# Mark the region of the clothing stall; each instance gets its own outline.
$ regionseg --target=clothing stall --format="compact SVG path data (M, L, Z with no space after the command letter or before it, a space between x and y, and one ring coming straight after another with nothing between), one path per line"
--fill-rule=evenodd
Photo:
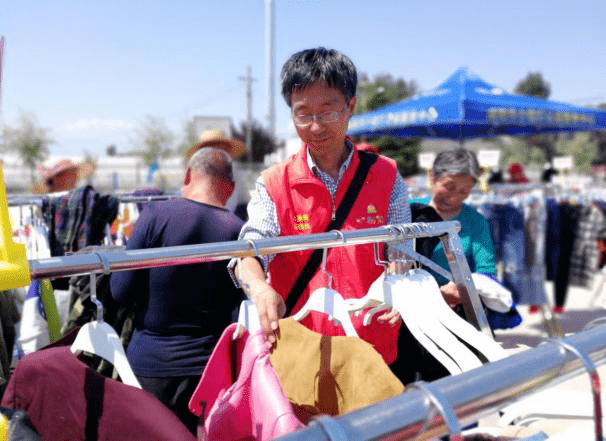
M563 311L568 288L574 286L587 288L591 286L595 275L603 264L597 242L606 237L606 193L595 189L585 192L552 184L496 184L486 193L472 195L469 201L489 220L498 258L501 264L503 281L514 293L519 304L534 305L549 305L543 285L546 280L554 283L554 296L553 305L556 312Z
M410 240L416 237L439 236L445 249L455 257L452 261L449 275L466 295L465 300L466 309L469 313L468 319L475 327L476 333L488 339L491 334L479 297L471 280L468 267L464 258L457 233L459 226L456 221L430 224L416 224L389 226L365 230L339 231L313 235L285 237L252 241L244 241L132 251L121 249L94 251L90 253L59 256L46 259L35 259L28 262L32 279L49 279L71 275L89 275L94 279L91 283L93 300L96 300L94 278L99 274L105 274L115 271L221 260L233 257L240 257L299 250L320 248L325 249L337 246L353 246L372 243L389 243L396 247L403 241ZM98 332L102 325L102 313L100 309L94 322L92 346L79 346L83 350L101 355L103 351L95 347L95 338L99 338ZM59 366L70 366L71 356L65 350L56 356L63 357ZM31 365L32 358L42 358L50 360L48 352L42 355L38 352L22 359ZM115 333L103 326L106 338L114 342L118 341ZM20 368L18 363L16 372L24 373L24 368ZM131 378L128 374L120 374L121 378ZM44 418L42 409L37 416ZM334 306L336 296L330 303ZM133 382L126 381L133 386L137 385ZM110 396L105 396L105 400L110 400ZM81 328L76 339L81 335ZM347 320L341 317L342 322Z
M98 300L95 279L110 272L215 261L293 251L384 243L401 253L407 263L418 262L455 282L462 294L467 327L442 310L423 302L410 303L394 293L430 289L422 269L405 264L401 274L386 274L379 282L382 288L357 302L343 302L328 283L308 308L327 313L343 326L347 334L350 315L362 310L369 316L390 306L399 311L415 336L424 341L428 349L450 366L452 375L431 383L417 382L408 386L405 392L339 415L314 417L303 425L295 421L281 426L277 423L285 414L277 413L271 424L283 428L270 434L286 439L367 440L374 439L426 439L450 434L451 439L461 439L462 427L489 413L502 409L535 391L558 383L587 370L594 384L599 384L594 363L606 363L606 328L598 327L560 341L506 357L495 346L479 292L464 255L458 235L460 223L451 221L387 226L375 228L245 241L238 241L129 251L121 248L93 249L87 253L28 260L27 270L34 281L78 275L91 278L91 298L98 308L93 320L74 333L68 347L43 349L22 359L26 361L17 367L15 381L9 385L7 403L17 403L15 382L29 385L26 394L34 411L32 418L41 423L55 436L69 429L75 440L82 427L92 436L102 433L110 439L192 439L175 419L139 388L127 362L117 334L103 319L103 306ZM257 422L248 410L240 414L232 407L248 405L238 397L222 395L218 392L212 397L192 397L190 408L199 406L207 421L231 429L242 421ZM227 330L225 344L240 349L243 362L245 347L254 349L256 330L254 304L242 303L240 320ZM406 240L438 236L449 261L449 272L404 245ZM77 362L76 355L81 352L96 354L110 361L119 372L122 383L101 377ZM601 410L598 390L592 389L595 406L596 435L601 429ZM267 432L257 433L266 421L261 419L248 433L253 439L271 439ZM41 395L35 381L49 381L54 380L54 392ZM257 351L250 369L268 361L267 354ZM376 265L386 265L374 246ZM278 395L266 402L288 404ZM55 381L67 373L70 385ZM227 391L237 391L242 384L236 381ZM215 384L229 386L231 377ZM271 370L261 377L266 380L273 375ZM457 339L476 349L473 353ZM208 380L202 389L208 393ZM436 302L440 299L426 296Z

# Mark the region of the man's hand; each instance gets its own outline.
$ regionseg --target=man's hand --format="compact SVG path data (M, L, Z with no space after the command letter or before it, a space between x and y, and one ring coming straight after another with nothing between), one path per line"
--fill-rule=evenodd
M377 322L381 323L385 323L387 322L392 327L396 326L402 320L400 315L399 312L394 309L389 309L387 312L377 317Z
M261 327L266 337L267 341L272 344L276 341L275 334L278 328L278 320L283 317L286 311L286 307L282 298L270 285L265 282L258 281L248 286L248 291L245 287L245 292L256 305L259 316Z
M443 297L446 302L450 307L454 307L462 302L461 295L455 283L454 282L450 282L440 288Z
M248 257L239 261L236 267L236 275L241 286L248 298L252 300L255 304L259 314L260 324L268 342L272 344L275 342L275 333L278 328L278 320L284 316L286 309L283 299L266 281L265 274L261 265L255 258Z

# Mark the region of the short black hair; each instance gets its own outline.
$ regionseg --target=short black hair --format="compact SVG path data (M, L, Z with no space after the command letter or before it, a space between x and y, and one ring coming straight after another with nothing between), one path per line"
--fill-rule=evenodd
M291 98L293 91L305 89L317 81L322 79L330 86L340 90L348 103L356 95L357 83L357 74L355 66L349 57L335 50L318 47L297 52L290 57L283 66L281 72L282 95L289 107L291 106Z

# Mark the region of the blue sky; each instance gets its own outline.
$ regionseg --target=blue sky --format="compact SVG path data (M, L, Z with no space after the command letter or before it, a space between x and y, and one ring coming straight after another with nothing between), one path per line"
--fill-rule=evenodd
M74 0L5 1L0 9L0 34L6 38L3 68L0 123L15 125L21 109L36 116L40 126L50 129L49 136L55 140L50 152L57 155L89 153L102 156L107 146L115 143L120 151L130 150L135 128L149 115L161 118L180 136L184 122L196 115L231 116L238 127L246 117L245 85L239 78L250 64L253 76L253 117L266 125L268 105L265 41L265 2L261 0L103 0L78 1ZM417 82L421 89L433 89L459 67L465 66L482 78L509 91L530 71L539 71L551 85L552 99L584 105L606 102L606 2L583 0L572 2L529 0L410 1L404 0L275 0L275 79L284 61L295 51L320 45L341 50L352 58L359 71L372 76L383 72ZM283 138L293 135L288 112L276 84L276 134Z

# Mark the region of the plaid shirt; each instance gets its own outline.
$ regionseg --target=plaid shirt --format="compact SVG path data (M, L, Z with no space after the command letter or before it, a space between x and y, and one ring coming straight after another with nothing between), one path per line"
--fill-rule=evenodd
M599 257L599 253L597 244L598 234L603 229L606 224L606 219L601 210L593 204L583 208L576 231L574 231L573 249L571 255L569 273L569 286L590 287L593 281L593 277L598 270Z
M264 238L277 237L281 234L275 202L270 198L261 175L255 183L256 190L248 205L248 220L243 227L240 233L239 239L254 240ZM408 203L408 189L403 179L398 173L390 195L390 200L386 222L390 224L402 224L411 222L410 207ZM333 179L330 175L321 170L314 162L308 150L307 155L307 162L313 173L321 180L328 190L334 203L338 186L345 172L351 163L353 156L353 146L347 141L349 153L346 159L340 168L337 179ZM265 255L260 257L265 270L275 255ZM236 260L232 260L229 265L232 269Z

